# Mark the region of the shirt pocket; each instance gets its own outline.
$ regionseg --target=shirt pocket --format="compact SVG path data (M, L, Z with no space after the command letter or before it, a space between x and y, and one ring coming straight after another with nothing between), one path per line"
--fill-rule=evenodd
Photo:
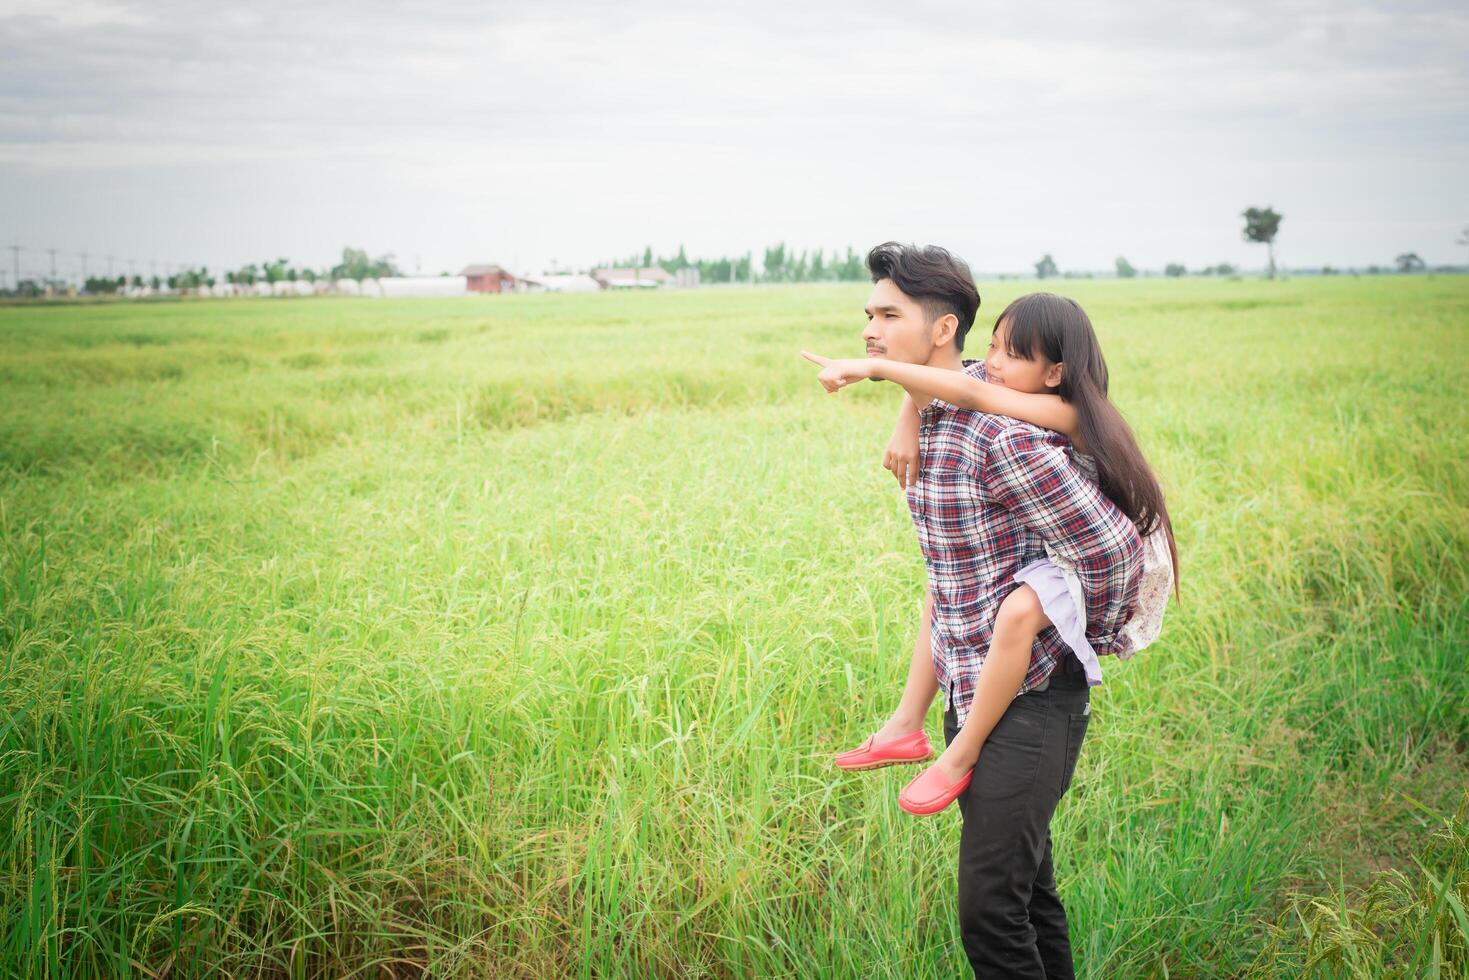
M983 504L983 497L977 468L949 454L940 454L931 462L919 484L921 517L928 545L935 556L952 559L969 555L976 549L980 530L978 524Z
M1082 711L1067 714L1067 741L1061 790L1062 795L1069 789L1079 757L1080 749L1088 728L1090 719L1089 702Z

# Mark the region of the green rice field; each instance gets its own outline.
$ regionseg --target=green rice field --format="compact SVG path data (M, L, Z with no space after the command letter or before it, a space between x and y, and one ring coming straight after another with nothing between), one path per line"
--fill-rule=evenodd
M967 977L955 916L959 811L914 819L895 800L912 767L844 774L830 757L866 737L895 706L916 631L923 567L898 485L879 465L901 391L872 383L827 396L799 349L860 357L866 285L420 300L303 299L12 306L0 312L0 976L48 977ZM1183 586L1158 645L1126 663L1106 658L1078 768L1051 828L1081 977L1465 976L1469 951L1469 277L1058 282L1090 311L1112 370L1113 393L1166 486L1178 536ZM980 339L1004 305L1034 283L981 283Z

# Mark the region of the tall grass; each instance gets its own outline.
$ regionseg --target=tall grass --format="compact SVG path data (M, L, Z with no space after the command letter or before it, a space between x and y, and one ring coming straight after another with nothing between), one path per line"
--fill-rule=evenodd
M913 636L922 571L906 510L877 459L893 418L894 391L874 385L826 397L796 350L858 353L862 288L839 287L453 301L280 301L0 310L0 834L0 965L14 975L950 976L964 969L954 919L956 812L916 821L894 805L906 773L840 774L828 759L869 732L893 707ZM1077 284L1113 367L1114 392L1167 483L1184 563L1183 602L1170 611L1160 646L1130 662L1107 664L1075 781L1052 826L1079 969L1085 976L1344 976L1464 970L1469 872L1465 835L1469 496L1468 281L1396 277L1354 282ZM982 286L988 311L1020 290Z

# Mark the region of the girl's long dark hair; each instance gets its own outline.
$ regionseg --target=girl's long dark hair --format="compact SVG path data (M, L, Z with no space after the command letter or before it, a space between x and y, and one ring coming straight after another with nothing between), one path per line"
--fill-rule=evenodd
M1065 366L1057 393L1077 410L1079 442L1096 463L1100 490L1136 525L1141 536L1146 536L1161 526L1166 532L1177 592L1179 563L1176 543L1161 486L1142 454L1130 427L1108 397L1108 373L1091 321L1081 306L1072 299L1041 291L1017 298L996 318L995 331L1008 320L1007 344L1011 353L1027 360L1041 356Z

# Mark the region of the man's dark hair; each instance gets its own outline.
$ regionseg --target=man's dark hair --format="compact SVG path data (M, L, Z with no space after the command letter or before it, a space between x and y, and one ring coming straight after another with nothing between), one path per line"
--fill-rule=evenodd
M918 246L889 241L876 246L867 254L866 263L874 283L888 278L905 294L920 304L931 322L949 313L954 314L959 322L955 337L956 348L962 351L967 334L974 321L981 299L968 265L945 249L934 245Z

